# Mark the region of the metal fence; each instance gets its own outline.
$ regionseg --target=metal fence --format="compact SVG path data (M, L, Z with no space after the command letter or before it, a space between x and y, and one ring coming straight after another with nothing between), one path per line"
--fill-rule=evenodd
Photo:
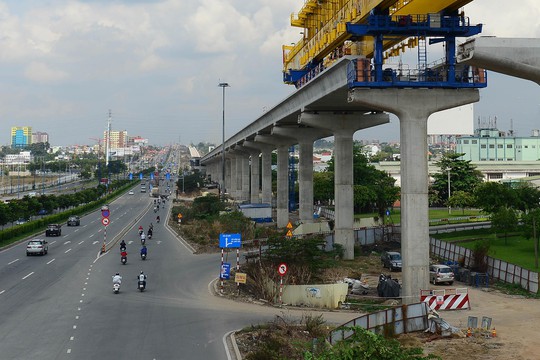
M395 334L399 334L426 330L428 326L428 315L429 309L427 303L422 302L408 305L403 305L389 309L379 311L361 316L341 325L331 332L327 340L332 344L350 337L355 332L350 328L355 327L360 327L378 334L382 334L387 326L392 326Z
M512 284L518 284L523 288L532 293L538 293L539 285L539 274L516 265L488 256L487 259L489 277L495 279ZM432 238L430 238L430 250L431 254L447 260L460 262L464 267L470 268L473 264L473 258L472 251L452 243Z

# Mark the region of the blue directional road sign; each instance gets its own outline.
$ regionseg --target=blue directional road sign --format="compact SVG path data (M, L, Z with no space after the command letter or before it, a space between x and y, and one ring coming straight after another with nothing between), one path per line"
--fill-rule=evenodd
M223 263L221 267L220 276L221 280L222 279L228 280L230 277L230 272L231 264L229 263Z
M143 179L143 175L141 172L139 175L139 179L142 180Z
M220 234L219 242L220 244L220 248L240 248L241 246L241 234Z
M170 173L167 173L166 176L166 180L170 180Z
M133 180L133 175L131 172L129 175L129 180Z
M154 173L150 173L150 179L153 180L154 178Z

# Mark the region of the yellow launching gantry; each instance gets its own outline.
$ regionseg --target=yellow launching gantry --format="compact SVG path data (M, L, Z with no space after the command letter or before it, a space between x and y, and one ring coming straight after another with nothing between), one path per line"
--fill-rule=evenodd
M309 73L315 75L330 65L335 60L344 55L357 55L369 58L373 57L374 48L372 36L365 36L359 39L350 40L352 36L347 30L347 23L354 24L367 24L369 15L380 14L396 17L402 16L444 13L457 15L459 8L467 4L473 0L326 0L305 0L304 4L299 13L291 15L291 25L302 29L302 37L295 45L283 45L284 83L297 85L299 79ZM397 37L384 41L384 51L388 50L395 45L400 44L385 54L385 58L397 55L406 48L411 48L418 45L418 38L412 38L407 41L407 37Z

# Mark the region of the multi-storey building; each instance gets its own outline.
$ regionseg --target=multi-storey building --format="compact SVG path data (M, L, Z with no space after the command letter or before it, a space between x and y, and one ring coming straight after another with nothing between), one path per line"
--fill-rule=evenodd
M112 149L116 149L123 148L127 147L128 143L128 135L126 130L121 131L117 131L111 130L110 133L110 137L109 148ZM107 131L105 131L104 134L104 144L107 144Z
M32 128L29 126L24 126L20 127L11 127L11 148L23 148L31 144L32 144Z
M44 132L34 132L36 133L32 133L32 142L33 144L38 143L45 143L49 142L49 137L48 133Z
M536 161L540 160L540 130L533 130L531 137L519 137L509 136L495 128L482 128L476 130L474 136L463 136L457 139L457 147L456 152L465 154L462 158L473 162L492 161Z

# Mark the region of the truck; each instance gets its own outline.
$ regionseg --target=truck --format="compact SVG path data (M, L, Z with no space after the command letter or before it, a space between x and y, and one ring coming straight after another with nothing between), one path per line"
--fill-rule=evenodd
M239 205L239 211L241 211L245 217L251 218L254 221L258 223L272 222L272 211L271 204L259 203L254 203L250 204Z
M151 197L159 197L159 188L157 187L153 187L151 191Z

